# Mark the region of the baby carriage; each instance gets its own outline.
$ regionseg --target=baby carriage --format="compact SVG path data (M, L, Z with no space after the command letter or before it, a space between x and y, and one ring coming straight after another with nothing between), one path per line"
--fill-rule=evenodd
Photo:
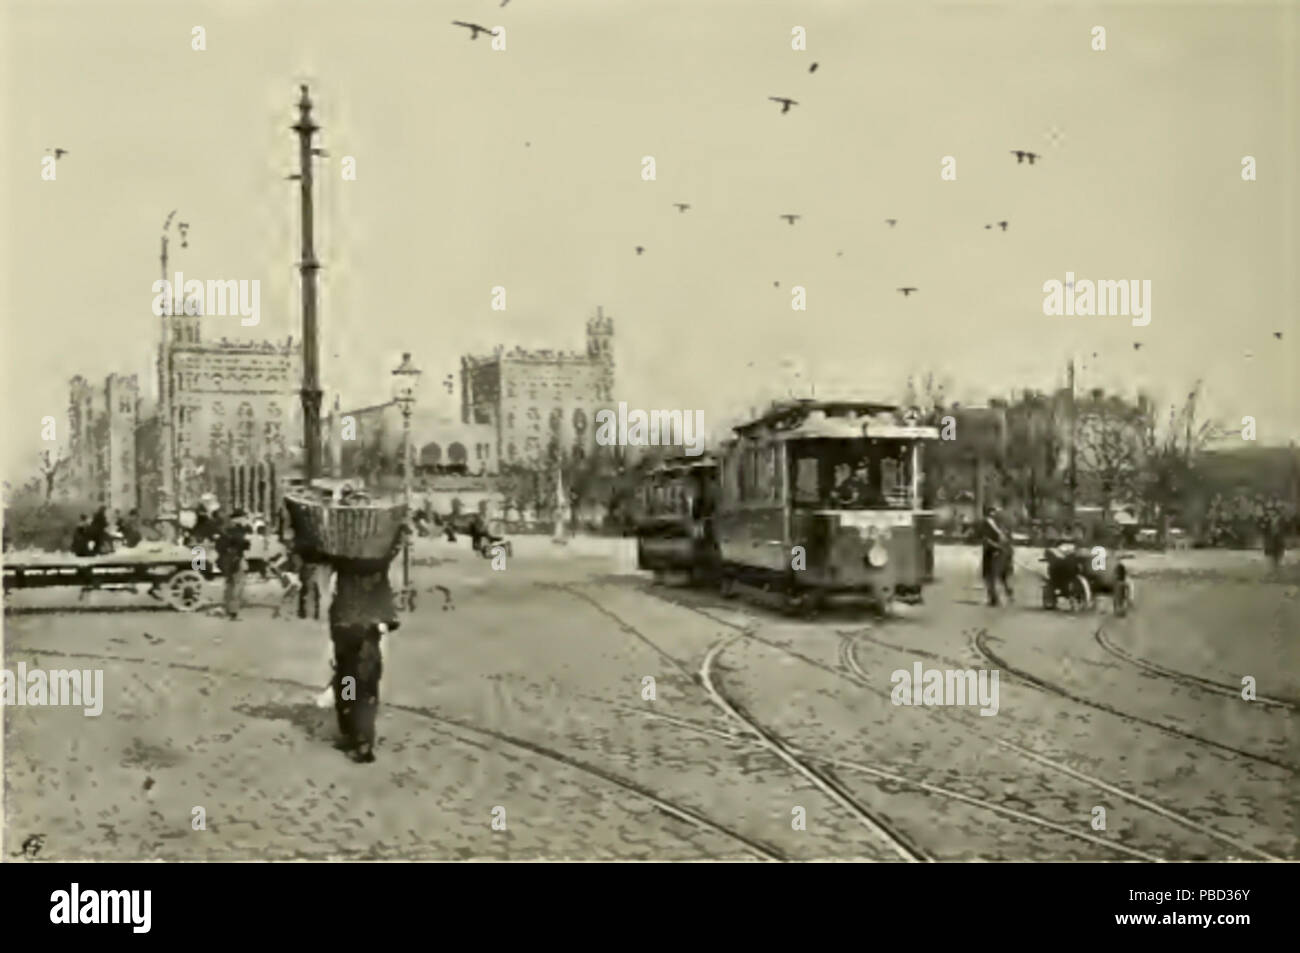
M1044 609L1054 610L1059 599L1067 600L1072 612L1094 609L1096 593L1107 594L1112 598L1114 614L1123 617L1134 605L1134 583L1123 562L1125 553L1099 554L1066 546L1045 549L1043 561L1047 564L1047 572L1043 583L1042 598ZM1104 568L1094 568L1095 556L1102 556Z

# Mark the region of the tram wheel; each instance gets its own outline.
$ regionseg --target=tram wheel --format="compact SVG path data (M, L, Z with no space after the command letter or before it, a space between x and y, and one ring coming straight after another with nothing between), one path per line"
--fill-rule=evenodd
M203 603L203 576L197 571L190 569L179 571L172 575L165 584L163 594L168 604L179 611L190 612L198 608Z

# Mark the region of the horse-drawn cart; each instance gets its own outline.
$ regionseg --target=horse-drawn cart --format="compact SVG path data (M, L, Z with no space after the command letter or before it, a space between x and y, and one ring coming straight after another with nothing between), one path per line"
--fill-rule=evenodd
M139 586L149 586L147 591L179 611L192 611L202 606L205 574L193 568L194 555L189 548L175 544L150 543L104 555L81 557L67 553L13 552L6 554L3 569L3 591L58 587L79 587L82 597L87 591L110 590L139 592Z

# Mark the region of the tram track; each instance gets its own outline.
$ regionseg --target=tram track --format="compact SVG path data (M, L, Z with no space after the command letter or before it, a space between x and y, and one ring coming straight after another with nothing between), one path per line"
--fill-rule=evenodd
M1240 698L1241 687L1219 682L1197 675L1169 668L1131 654L1108 639L1103 625L1095 633L1095 639L1104 651L1116 658L1151 675L1164 678L1206 691ZM1250 703L1267 708L1279 708L1294 712L1300 709L1300 702L1285 699L1256 696Z
M1188 816L1135 793L1124 789L1094 775L1084 772L1018 744L983 732L973 732L978 736L1020 756L1097 788L1182 826L1240 851L1255 854L1262 859L1278 861L1284 860L1243 842L1229 834L1219 831ZM867 676L856 661L856 656L850 642L847 652L850 663L859 678L865 680Z
M1263 860L1281 861L1285 859L1199 821L1185 814L1033 750L972 727L964 720L941 708L925 709L957 724L966 731L1037 764L1081 782L1086 783L1208 838L1230 847L1242 854L1248 854ZM871 686L865 673L856 662L856 657L850 645L847 658L842 647L841 662L852 660L853 668L848 671L831 667L757 634L752 627L739 625L700 608L683 602L673 603L705 617L718 624L739 630L755 640L831 674L837 675L888 700L889 693ZM885 646L953 664L958 668L968 667L932 653L891 645L869 636L872 641ZM849 637L844 633L839 633L842 639Z
M480 736L489 737L515 748L586 774L633 795L666 815L705 831L728 838L762 860L787 861L789 857L774 846L744 834L689 807L660 795L639 783L545 745L501 731L442 714L423 707L385 701L383 707L403 712ZM313 696L319 693L321 686L283 677L255 675L198 664L99 653L69 652L34 646L5 645L6 654L21 652L63 658L108 661L187 671L212 676L264 683L307 692Z
M727 647L750 633L742 627L732 626L737 632L714 643L706 653L698 672L694 672L638 629L581 590L570 585L553 584L546 586L566 593L588 604L619 625L620 629L634 636L668 660L700 686L711 703L755 738L759 746L774 754L790 769L810 783L829 799L857 820L898 857L906 862L922 862L934 859L887 821L865 807L832 775L794 752L786 742L751 715L733 698L727 694L713 674L714 663Z
M801 758L835 769L863 775L962 803L1070 837L1092 843L1114 852L1148 862L1164 862L1164 858L1049 819L986 799L967 794L945 786L918 780L878 766L806 750L796 745L787 745L790 751ZM591 700L654 721L661 721L689 732L748 745L753 743L740 730L726 730L690 719L612 702L595 696L584 696Z
M986 630L982 630L972 638L972 646L982 659L1023 682L1040 690L1134 723L1146 725L1168 734L1241 757L1279 768L1293 774L1300 770L1296 765L1223 742L1218 741L1151 719L1122 710L1106 703L1086 698L1058 684L1011 665L989 648Z

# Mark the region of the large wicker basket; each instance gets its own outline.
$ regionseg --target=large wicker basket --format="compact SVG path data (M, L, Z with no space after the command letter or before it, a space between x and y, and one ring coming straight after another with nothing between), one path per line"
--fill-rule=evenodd
M294 534L294 548L302 555L346 560L387 561L393 557L407 513L405 503L356 505L339 505L299 496L285 496L284 502L289 514Z

